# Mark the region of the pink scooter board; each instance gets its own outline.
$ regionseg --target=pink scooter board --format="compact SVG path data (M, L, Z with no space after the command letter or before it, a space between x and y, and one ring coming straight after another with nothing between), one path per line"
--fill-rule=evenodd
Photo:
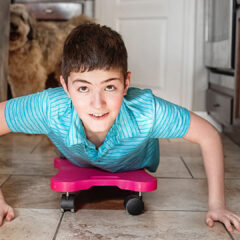
M157 179L149 174L143 169L133 171L113 173L109 172L96 168L81 168L73 164L69 161L67 159L55 158L54 163L55 168L59 169L59 171L56 175L51 178L51 189L58 192L66 192L62 195L61 204L61 211L63 212L69 210L72 212L76 212L76 195L70 194L71 192L75 192L88 189L94 186L116 186L120 188L120 189L133 191L139 193L137 194L128 196L124 201L124 206L128 213L132 215L138 215L142 213L144 208L144 204L142 198L142 192L148 192L153 191L157 189Z

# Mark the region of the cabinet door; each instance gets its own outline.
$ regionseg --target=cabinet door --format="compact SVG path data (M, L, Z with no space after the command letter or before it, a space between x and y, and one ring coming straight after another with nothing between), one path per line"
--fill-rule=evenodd
M119 32L123 37L128 51L129 59L129 69L132 73L132 80L131 85L142 88L151 88L156 95L178 104L191 108L193 75L194 24L194 12L195 0L101 0L95 0L95 17L100 24L108 25Z
M230 125L232 124L233 108L233 97L225 94L220 93L211 89L208 89L207 92L207 109L209 114L217 121L223 124L224 125Z

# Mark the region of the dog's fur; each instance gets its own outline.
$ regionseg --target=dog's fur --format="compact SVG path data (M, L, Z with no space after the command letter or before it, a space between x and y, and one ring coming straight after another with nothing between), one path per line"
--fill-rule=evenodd
M61 71L61 60L63 44L66 37L75 26L82 23L91 22L91 20L85 16L75 17L67 22L60 24L49 22L37 22L30 14L25 6L21 4L12 4L10 8L11 17L10 28L9 55L9 76L8 80L11 88L12 97L17 97L41 91L45 89L48 76L54 74L56 79L59 79Z

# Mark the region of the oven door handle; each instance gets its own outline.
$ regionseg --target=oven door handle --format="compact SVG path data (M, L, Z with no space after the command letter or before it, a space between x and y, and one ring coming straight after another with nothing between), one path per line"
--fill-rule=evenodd
M217 104L213 104L214 109L215 108L219 108L220 106L220 104L216 103Z

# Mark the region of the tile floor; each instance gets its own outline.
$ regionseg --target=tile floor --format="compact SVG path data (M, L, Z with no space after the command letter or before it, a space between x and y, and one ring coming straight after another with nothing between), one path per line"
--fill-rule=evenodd
M236 232L229 234L221 223L216 223L214 228L207 227L204 222L205 214L207 207L207 184L202 162L199 146L176 139L160 141L161 155L161 162L158 171L154 174L158 179L158 191L144 194L145 212L139 216L130 216L124 210L122 204L126 192L113 188L96 188L86 191L82 191L79 195L79 210L75 213L65 212L64 214L59 211L60 194L50 190L50 178L57 172L53 167L53 159L57 155L56 150L45 136L39 135L10 134L0 137L0 186L9 204L15 208L16 217L14 221L5 223L0 229L0 240L40 240L89 239L93 240L98 239L106 240L111 239L162 239L173 240L184 239L225 240L229 239L240 240L240 234ZM240 213L240 148L223 135L226 164L226 195L228 207Z

